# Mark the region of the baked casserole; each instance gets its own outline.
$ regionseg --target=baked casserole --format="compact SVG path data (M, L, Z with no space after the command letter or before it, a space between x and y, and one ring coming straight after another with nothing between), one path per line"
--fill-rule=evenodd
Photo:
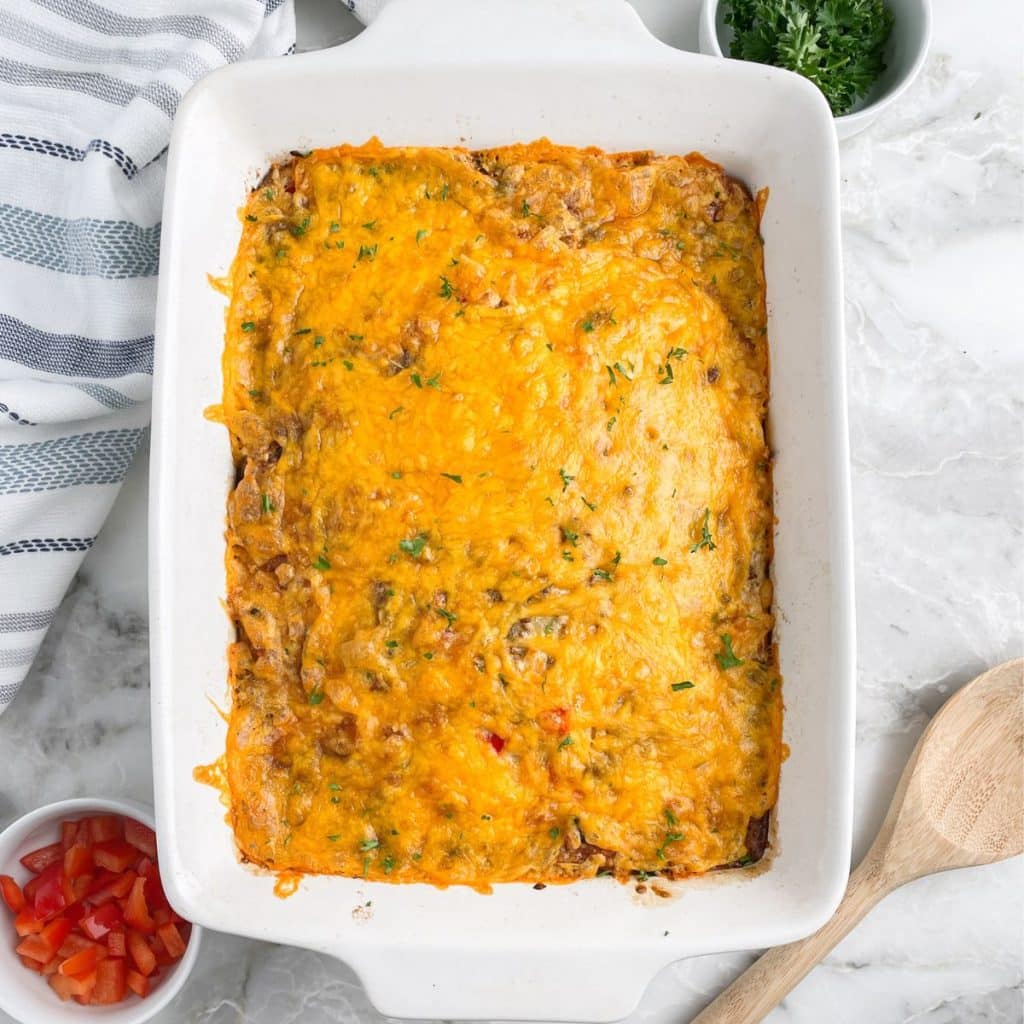
M298 155L273 167L242 210L242 238L232 273L224 367L223 413L239 475L228 504L227 594L238 637L230 651L231 708L227 755L232 827L244 858L274 869L437 884L554 883L605 874L678 877L760 858L780 775L782 705L768 575L772 541L771 466L764 428L768 397L768 354L759 202L720 168L696 155L611 154L542 142L485 150L345 146Z

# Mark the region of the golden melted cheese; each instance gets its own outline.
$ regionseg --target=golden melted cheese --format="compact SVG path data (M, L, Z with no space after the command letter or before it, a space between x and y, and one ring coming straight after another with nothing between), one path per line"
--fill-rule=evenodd
M696 873L759 855L779 772L781 709L767 574L772 532L770 461L764 435L768 370L759 208L743 188L703 158L604 153L539 143L474 153L456 149L385 148L375 143L314 152L273 169L245 206L228 316L223 402L240 478L229 500L228 596L239 637L231 651L232 707L227 759L234 831L244 857L272 868L435 883L558 882L599 873Z

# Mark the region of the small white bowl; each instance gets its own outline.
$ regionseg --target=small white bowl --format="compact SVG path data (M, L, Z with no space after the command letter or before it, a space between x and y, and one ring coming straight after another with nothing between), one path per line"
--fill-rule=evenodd
M103 1019L105 1024L140 1024L151 1019L175 996L185 983L197 959L202 929L193 923L185 953L173 967L162 971L150 994L143 1000L130 993L121 1003L108 1006L83 1006L74 1001L62 1002L41 975L24 967L15 952L17 941L12 914L0 903L0 1008L24 1024L79 1024L83 1021ZM10 874L22 885L32 874L20 865L19 858L34 849L60 840L60 821L77 819L99 813L112 813L131 817L154 828L154 814L150 807L128 800L82 798L56 802L37 809L16 820L0 834L0 874Z
M833 119L838 139L849 138L866 128L912 84L923 66L930 45L932 21L930 0L884 0L893 15L893 26L885 48L885 69L864 97L857 102L851 112ZM703 0L700 17L699 32L700 51L709 56L727 57L732 38L732 28L724 23L725 3L720 0Z

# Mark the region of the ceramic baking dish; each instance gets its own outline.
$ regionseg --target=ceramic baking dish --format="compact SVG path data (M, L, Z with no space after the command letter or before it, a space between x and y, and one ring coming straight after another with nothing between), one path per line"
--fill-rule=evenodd
M157 822L168 893L182 914L210 928L327 951L354 967L380 1011L395 1016L601 1021L625 1017L659 968L684 956L788 942L815 930L832 912L845 885L850 854L854 672L852 577L839 233L837 149L828 106L810 84L784 71L675 51L651 38L625 0L439 0L395 0L367 32L339 48L299 57L246 63L212 74L193 89L179 109L169 156L159 290L150 523L153 728ZM232 631L223 609L224 499L234 479L227 434L203 413L220 398L224 300L206 278L226 274L239 240L238 206L272 160L291 150L365 140L374 134L389 144L492 146L547 136L560 143L677 153L699 150L751 185L772 189L764 222L773 380L770 432L774 449L777 527L774 572L786 705L785 738L793 753L783 767L773 858L766 870L731 871L677 885L672 900L644 898L607 878L544 889L508 884L485 896L468 889L374 884L337 877L308 877L288 900L273 895L273 879L240 864L217 792L193 781L193 767L219 758L225 742L226 650Z

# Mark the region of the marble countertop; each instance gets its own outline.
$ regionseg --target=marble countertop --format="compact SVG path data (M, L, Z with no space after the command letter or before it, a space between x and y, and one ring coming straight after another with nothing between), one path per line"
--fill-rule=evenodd
M927 69L908 95L867 132L841 145L858 626L858 703L855 859L862 855L878 827L906 758L927 721L949 695L984 667L1022 653L1024 360L1020 337L1022 244L1021 54L1024 50L1024 10L1018 0L935 0L935 38ZM41 803L70 796L109 793L151 800L146 585L146 457L138 458L106 528L69 593L27 683L0 723L5 770L0 787L0 824ZM1024 933L1024 863L1018 861L921 880L890 896L768 1019L771 1024L998 1024L1021 1024ZM208 933L200 965L180 997L156 1018L159 1024L315 1024L380 1021L350 969L327 956ZM666 968L653 982L629 1024L678 1024L690 1018L749 962L753 953L694 958ZM335 0L298 0L300 50L345 41L359 27ZM633 0L652 30L671 44L696 49L696 0Z

